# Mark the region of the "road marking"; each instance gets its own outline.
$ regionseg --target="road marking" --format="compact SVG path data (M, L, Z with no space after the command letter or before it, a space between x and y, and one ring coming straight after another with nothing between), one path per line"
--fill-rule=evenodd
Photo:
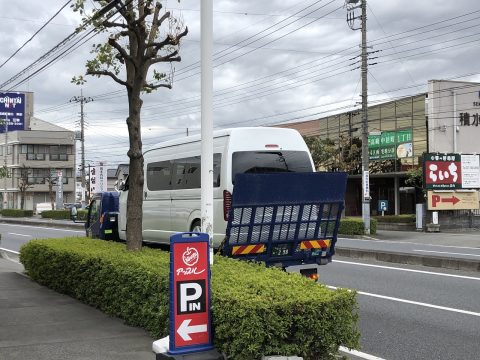
M415 249L412 251L419 252L434 253L441 254L458 255L472 256L476 257L480 257L480 255L478 254L459 253L453 252L432 251L424 250L419 250Z
M384 359L379 357L362 352L355 350L351 350L345 347L341 346L340 345L339 350L342 352L347 353L353 356L359 357L368 360L384 360Z
M376 294L359 291L355 290L358 294L372 297L404 303L420 306L441 310L453 312L480 317L480 313L464 310L447 307L441 306L420 302L404 299ZM326 285L330 289L336 290L339 288L332 286Z
M13 233L7 233L10 235L20 236L29 237L33 237L30 235L23 234Z
M341 238L341 240L345 240L355 242L364 242L385 243L405 244L409 244L423 246L428 246L441 247L450 248L467 249L480 250L480 248L478 247L467 247L461 246L445 245L427 244L419 243L404 241L382 240L357 239Z
M22 225L6 223L0 223L0 226L4 225L9 226L23 227L30 228L35 228L46 229L54 231L58 231L71 232L85 233L85 231L79 230L74 230L62 228L53 228L46 225L44 226L23 225Z
M367 267L380 268L399 271L418 273L432 275L450 277L471 280L480 281L480 277L475 277L459 275L444 273L433 272L420 270L409 269L394 267L378 265L359 263L347 261L339 260L334 259L333 262L336 263L341 263Z

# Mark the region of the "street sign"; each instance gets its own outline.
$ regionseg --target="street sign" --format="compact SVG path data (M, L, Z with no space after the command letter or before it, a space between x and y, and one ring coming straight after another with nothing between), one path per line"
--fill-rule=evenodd
M213 349L211 330L210 297L210 273L209 250L209 234L197 233L181 233L171 236L170 269L170 318L169 355L185 354Z
M379 212L383 212L388 211L388 200L378 200L378 210Z
M428 203L428 209L437 211L438 210L456 210L475 209L479 209L479 200L478 191L461 192L457 191L444 191L440 192L432 191L427 191Z

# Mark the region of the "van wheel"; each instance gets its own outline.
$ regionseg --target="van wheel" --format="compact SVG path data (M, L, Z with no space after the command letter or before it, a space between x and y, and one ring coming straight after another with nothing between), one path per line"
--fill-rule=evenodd
M201 232L201 224L200 220L196 220L192 223L191 232Z

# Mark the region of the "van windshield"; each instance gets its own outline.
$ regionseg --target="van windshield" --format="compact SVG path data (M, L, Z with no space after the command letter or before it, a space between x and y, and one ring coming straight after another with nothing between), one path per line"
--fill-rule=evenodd
M313 170L308 153L304 151L244 151L232 153L232 182L233 184L236 174L243 173L260 173L283 172L312 172Z

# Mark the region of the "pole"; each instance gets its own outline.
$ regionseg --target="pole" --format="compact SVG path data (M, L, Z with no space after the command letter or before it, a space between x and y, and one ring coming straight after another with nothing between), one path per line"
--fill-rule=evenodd
M86 185L85 162L85 148L84 141L85 143L84 125L85 121L84 120L84 104L94 100L90 97L87 98L83 96L83 90L81 90L81 95L73 97L69 102L80 102L80 119L81 139L80 137L81 145L81 170L82 192L82 196L81 200L82 208L83 210L85 208L86 196L85 197L86 189Z
M362 34L362 54L361 52L362 59L361 67L362 83L362 175L363 200L362 203L362 216L365 230L365 234L370 234L370 203L369 174L368 129L368 87L367 83L368 67L367 38L367 30L366 26L367 22L367 0L362 0L361 6L362 14L362 26L361 30Z
M202 232L207 233L209 237L210 251L210 263L213 264L213 74L212 61L213 17L213 0L203 0L201 3L201 190L201 224Z

